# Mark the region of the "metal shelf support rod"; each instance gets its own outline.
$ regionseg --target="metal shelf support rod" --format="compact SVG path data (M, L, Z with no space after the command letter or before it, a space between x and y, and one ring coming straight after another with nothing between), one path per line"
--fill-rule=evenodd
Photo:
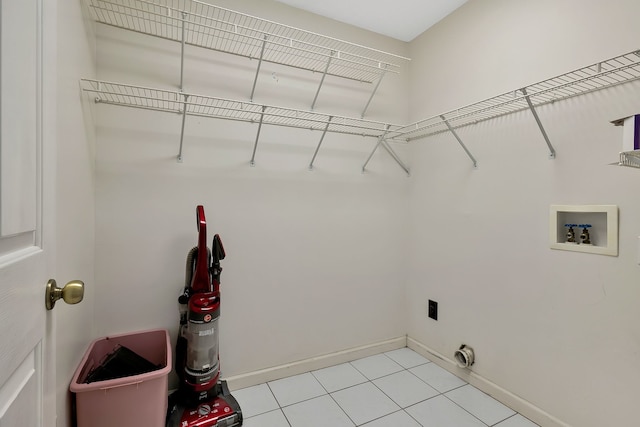
M361 118L364 118L366 112L369 107L370 104L380 85L382 80L386 73L388 66L385 66L385 68L381 74L365 106L361 114Z
M250 166L255 166L255 156L258 143L264 116L266 108L266 106L262 106L262 110L259 123L256 137L253 150L252 157L250 161Z
M378 137L378 141L374 148L368 157L364 164L362 168L362 172L364 173L367 165L375 152L378 148L384 139L388 132L390 127L390 125L386 125L384 133L382 134Z
M402 162L397 154L391 147L388 143L386 139L382 141L382 146L398 164L405 172L409 177L410 175L410 169Z
M318 87L316 92L311 106L311 110L314 110L317 99L323 84L326 76L333 57L335 54L334 50L333 52L332 50L331 55L327 60L326 65L324 70Z
M184 95L182 118L180 138L179 152L177 158L178 163L183 161L182 155L185 124L187 113L187 103L189 95L185 94Z
M185 34L186 28L185 30L186 20L187 15L184 11L182 14L182 24L181 47L181 52L180 75L180 85L179 85L181 92L183 89L183 83L184 67L185 45Z
M476 167L477 169L477 161L467 148L453 128L442 114L440 117L448 129L453 135L466 153L472 161L475 169Z
M553 146L550 141L548 136L536 111L530 99L530 97L527 93L526 88L522 88L521 90L538 126L541 132L550 151L549 158L553 160L556 156L556 152Z
M267 36L265 33L263 40L261 49L260 56L257 68L250 97L250 100L253 101L256 86L261 66L263 59L265 48L267 41Z
M325 136L327 132L333 118L332 116L329 116L328 120L322 134L319 142L317 146L311 161L309 165L309 170L313 170L313 164L315 160Z

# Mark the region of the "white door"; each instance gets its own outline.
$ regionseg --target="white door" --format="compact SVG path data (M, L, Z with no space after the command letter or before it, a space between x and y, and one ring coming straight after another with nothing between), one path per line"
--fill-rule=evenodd
M55 0L0 0L0 427L50 427L55 425L55 373L52 313L46 311L44 301L45 285L53 272L54 222L55 109Z

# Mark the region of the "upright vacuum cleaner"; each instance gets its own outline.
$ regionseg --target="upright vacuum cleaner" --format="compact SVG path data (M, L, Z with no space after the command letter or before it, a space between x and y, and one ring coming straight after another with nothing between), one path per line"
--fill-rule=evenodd
M169 397L167 420L167 427L234 427L242 425L242 414L238 402L230 393L225 381L220 381L220 363L219 359L218 324L220 313L220 280L221 270L220 261L225 258L225 253L219 234L214 236L211 250L206 245L206 222L203 205L196 208L198 236L198 245L189 252L187 258L185 287L178 299L180 308L180 329L176 347L175 368L180 381L178 390Z

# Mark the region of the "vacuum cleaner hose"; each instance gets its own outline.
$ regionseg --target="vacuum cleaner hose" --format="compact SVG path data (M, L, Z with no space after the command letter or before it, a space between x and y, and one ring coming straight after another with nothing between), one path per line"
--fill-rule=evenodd
M185 285L185 289L189 289L193 275L195 259L198 249L195 245L188 253L186 261Z

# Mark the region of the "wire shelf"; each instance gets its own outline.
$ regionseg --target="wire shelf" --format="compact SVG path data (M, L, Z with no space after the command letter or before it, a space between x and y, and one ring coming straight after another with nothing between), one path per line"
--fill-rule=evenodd
M620 160L618 164L621 166L625 166L637 168L640 168L640 150L634 150L636 151L620 152Z
M386 123L362 119L331 115L322 113L213 97L168 90L86 79L81 79L81 87L83 91L94 95L96 102L159 111L205 117L271 125L344 134L379 138L389 129L399 129L400 125L390 125Z
M195 0L85 0L95 21L112 26L182 43L184 30L184 43L191 45L250 58L261 58L265 61L315 72L320 72L347 79L371 83L388 72L399 73L400 66L395 62L402 62L410 59L404 57L292 27Z
M487 120L569 98L640 79L640 50L629 53L540 82L457 109L410 124L390 134L392 138L411 141L450 131L447 122L453 130Z

